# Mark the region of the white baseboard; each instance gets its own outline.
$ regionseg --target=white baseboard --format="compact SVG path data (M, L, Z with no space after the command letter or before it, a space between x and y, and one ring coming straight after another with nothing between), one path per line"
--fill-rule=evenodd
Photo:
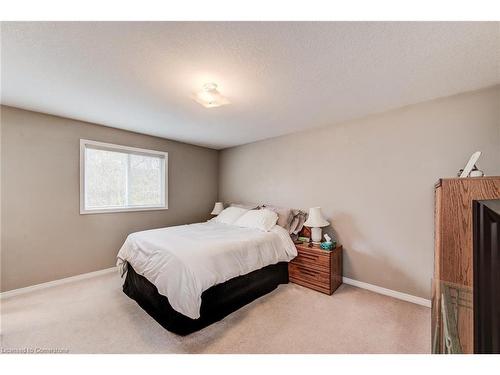
M114 272L117 272L117 266L109 268L88 273L78 275L56 280L30 286L22 288L12 290L0 293L0 299L3 299L11 297L17 296L31 292L40 290L45 289L49 287L66 284L71 282L83 280L103 275Z
M363 282L352 279L343 276L343 282L350 285L369 290L380 294L385 295L392 297L409 302L424 306L430 308L431 306L431 301L423 298L400 292L378 286Z
M43 289L54 286L66 284L72 282L83 280L103 275L114 272L117 272L117 266L106 269L92 272L78 275L61 279L26 287L12 290L0 293L0 299L12 297ZM431 308L431 301L423 298L400 292L374 285L352 279L343 276L343 282L347 284L372 291L381 294L393 297L402 300Z

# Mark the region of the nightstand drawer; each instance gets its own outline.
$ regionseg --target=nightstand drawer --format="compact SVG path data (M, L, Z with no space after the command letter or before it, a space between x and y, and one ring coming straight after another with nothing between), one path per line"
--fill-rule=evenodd
M290 263L300 266L304 266L308 268L314 268L312 269L322 270L328 273L330 269L330 259L326 253L325 255L314 253L310 253L302 250L298 252L298 255Z
M291 280L298 279L319 285L329 288L330 282L330 272L321 270L311 268L311 267L300 265L293 263L289 263L289 276Z
M324 293L328 295L332 294L331 288L323 285L317 285L313 283L299 279L292 279L290 281L298 285Z

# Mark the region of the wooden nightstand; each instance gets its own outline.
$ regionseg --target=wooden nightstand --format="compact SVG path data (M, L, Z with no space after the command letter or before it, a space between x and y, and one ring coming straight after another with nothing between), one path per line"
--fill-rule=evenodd
M342 283L342 246L338 246L331 251L322 250L317 244L310 247L306 244L295 244L299 255L289 263L289 280L294 283L331 295Z

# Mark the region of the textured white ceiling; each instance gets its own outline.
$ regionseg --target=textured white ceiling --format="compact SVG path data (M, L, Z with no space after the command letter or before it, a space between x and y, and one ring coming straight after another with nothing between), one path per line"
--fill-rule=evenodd
M328 125L430 99L488 86L500 82L500 23L462 22L212 22L3 22L1 32L1 102L5 104L220 149L313 127ZM217 82L221 91L231 102L229 106L207 109L192 101L191 96L205 82Z

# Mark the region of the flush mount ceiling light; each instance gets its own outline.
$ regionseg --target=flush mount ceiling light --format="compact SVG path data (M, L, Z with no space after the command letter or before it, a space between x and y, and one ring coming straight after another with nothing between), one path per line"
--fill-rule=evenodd
M218 107L224 105L229 104L229 100L220 93L217 89L217 84L213 83L204 84L202 90L194 94L194 100L205 107L208 108Z

